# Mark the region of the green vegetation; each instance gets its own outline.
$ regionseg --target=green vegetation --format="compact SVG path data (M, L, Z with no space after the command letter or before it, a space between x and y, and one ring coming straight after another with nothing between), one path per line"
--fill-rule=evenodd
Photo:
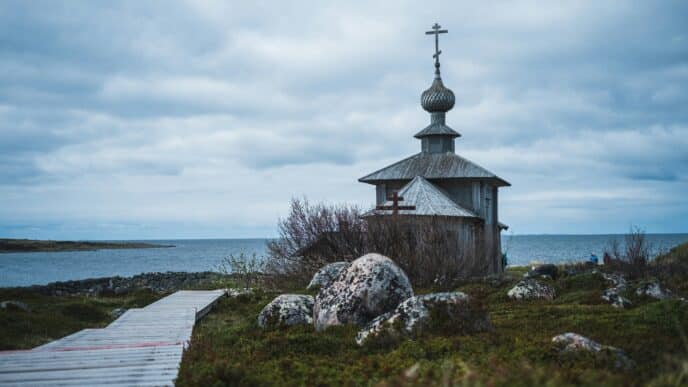
M124 296L101 297L67 296L63 297L44 295L27 288L8 288L0 290L0 302L9 300L22 302L29 307L29 312L13 306L0 309L0 350L27 349L58 339L82 329L103 327L114 319L111 314L112 310L116 308L136 308L145 306L163 296L154 292L141 290Z
M497 386L568 385L685 385L688 381L688 342L684 339L688 328L688 303L676 299L660 301L636 297L632 298L634 305L629 309L616 309L600 300L600 293L609 286L600 275L591 273L562 277L555 281L546 281L556 288L558 296L554 301L536 301L518 302L507 299L506 292L521 276L522 269L515 269L502 281L476 281L457 288L482 302L488 310L494 331L470 335L447 333L446 329L424 334L413 340L372 341L369 345L358 347L353 340L358 328L348 325L316 333L312 327L292 327L273 330L261 330L256 323L258 312L279 293L261 293L224 300L197 325L190 348L185 353L178 381L180 386L259 385L297 386L302 385L493 385ZM551 337L566 332L575 332L602 343L623 349L636 365L629 371L616 370L609 362L593 356L561 356L552 348Z
M56 241L40 240L18 239L0 239L0 253L25 252L45 252L68 251L93 250L106 249L123 249L146 248L153 248L174 247L167 245L163 245L135 242L97 242L75 241Z

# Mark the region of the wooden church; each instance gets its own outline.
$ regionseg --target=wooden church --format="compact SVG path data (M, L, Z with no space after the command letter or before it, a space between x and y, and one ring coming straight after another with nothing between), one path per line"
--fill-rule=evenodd
M501 249L501 230L508 228L499 221L499 198L498 191L500 187L511 186L508 182L482 167L456 154L455 141L461 135L446 124L446 113L454 107L455 94L443 84L440 73L438 38L439 34L448 32L435 23L432 31L425 32L435 36L435 52L434 56L435 76L431 86L423 92L420 99L422 108L430 114L430 124L415 134L421 145L420 152L360 178L360 182L371 184L376 187L376 208L364 215L369 223L382 221L391 216L403 218L413 225L413 220L429 220L439 225L456 238L464 256L470 256L481 262L478 274L484 275L502 272L504 268Z

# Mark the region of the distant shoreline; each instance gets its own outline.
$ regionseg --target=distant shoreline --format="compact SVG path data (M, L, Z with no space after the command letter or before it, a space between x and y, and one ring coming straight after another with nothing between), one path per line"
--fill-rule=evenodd
M91 251L105 249L131 249L154 248L163 248L176 247L173 245L166 245L138 242L100 242L78 241L63 241L41 240L19 239L0 239L0 254L5 253L32 252L54 252L77 251Z

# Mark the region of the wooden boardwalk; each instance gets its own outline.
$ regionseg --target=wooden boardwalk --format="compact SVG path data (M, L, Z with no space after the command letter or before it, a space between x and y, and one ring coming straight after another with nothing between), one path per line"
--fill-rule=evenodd
M172 386L177 376L183 350L190 340L194 323L209 311L215 302L225 294L225 290L208 291L179 291L140 309L130 309L104 329L86 329L30 350L0 352L0 385L9 386Z

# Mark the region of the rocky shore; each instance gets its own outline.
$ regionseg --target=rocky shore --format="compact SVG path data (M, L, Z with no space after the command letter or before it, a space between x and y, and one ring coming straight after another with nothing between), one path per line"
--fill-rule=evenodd
M47 252L70 251L82 251L108 249L130 249L153 248L164 248L175 247L172 245L164 245L140 242L102 242L80 241L63 241L41 240L17 239L4 239L0 238L0 253L33 252Z
M74 295L98 296L113 295L123 295L133 291L146 289L161 293L193 288L208 287L229 278L229 276L214 272L160 272L144 273L130 277L124 277L116 276L59 282L55 282L45 285L36 285L23 288L36 291L42 294L55 296Z

